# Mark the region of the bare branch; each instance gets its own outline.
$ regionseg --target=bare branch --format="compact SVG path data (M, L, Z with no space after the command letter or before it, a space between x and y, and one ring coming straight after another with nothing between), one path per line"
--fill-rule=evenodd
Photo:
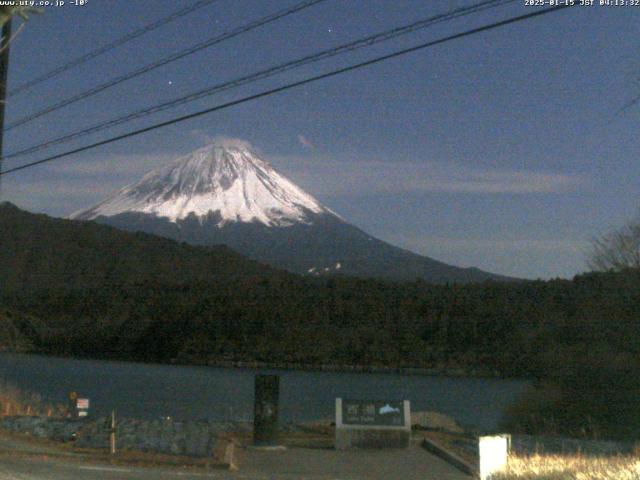
M630 268L640 268L640 215L626 225L620 228L592 240L592 251L588 264L591 269L602 271L618 271Z

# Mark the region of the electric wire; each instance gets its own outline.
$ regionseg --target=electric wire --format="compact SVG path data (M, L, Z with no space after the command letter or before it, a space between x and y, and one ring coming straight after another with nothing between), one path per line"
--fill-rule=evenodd
M7 125L5 131L11 130L48 114L95 95L110 88L149 72L158 68L235 37L303 10L328 0L305 0L292 6L231 30L223 33L203 42L149 64L131 72L114 78L90 89L76 94L19 119Z
M41 75L16 87L8 92L8 97L17 95L45 81L55 77L71 69L135 39L199 9L209 5L220 0L200 0L191 5L176 11L169 15L157 21L147 25L96 49L91 51Z
M78 131L67 134L24 149L7 154L2 158L5 160L23 156L122 124L181 105L201 99L214 94L271 77L278 74L332 57L376 44L432 26L439 23L450 21L456 18L480 12L492 8L515 2L517 0L486 0L472 6L459 8L449 12L419 20L408 25L400 26L341 45L274 66L242 77L209 87L175 99L150 107L139 110L117 118L95 124Z
M12 173L66 157L102 146L149 132L158 129L251 101L295 88L307 84L339 75L411 53L451 41L505 26L566 9L576 5L568 4L538 10L527 14L517 16L431 41L384 55L365 61L278 87L189 114L113 137L65 152L51 156L0 172L0 176Z

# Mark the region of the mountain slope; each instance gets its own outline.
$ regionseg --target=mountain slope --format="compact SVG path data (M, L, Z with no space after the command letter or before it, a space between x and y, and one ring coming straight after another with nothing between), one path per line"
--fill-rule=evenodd
M418 278L434 283L458 282L462 283L506 279L474 268L465 269L452 266L388 244L331 215L308 216L310 223L298 223L285 228L272 228L259 223L230 223L221 228L217 226L219 219L217 215L201 218L191 216L176 222L140 213L124 213L110 217L98 217L96 221L124 230L134 232L141 231L195 245L212 245L223 244L242 254L270 265L300 274L317 275L338 273L362 277L385 278L395 280L414 280Z
M34 349L34 340L37 340L41 334L41 325L32 318L26 315L17 313L0 307L0 352L6 350L17 352L22 352L29 351Z
M236 142L219 142L203 148L149 173L138 182L124 188L94 207L72 214L71 219L92 220L125 230L146 232L195 245L224 244L250 258L300 274L319 275L333 273L398 280L412 280L419 278L435 283L456 282L473 282L508 279L473 268L459 268L391 245L373 237L347 222L277 172L247 145Z
M43 288L89 288L139 283L171 285L193 282L222 282L236 278L284 275L269 267L246 259L223 245L205 248L179 244L171 240L140 233L133 234L90 222L79 222L32 214L21 210L9 203L0 203L0 290L5 289L33 291Z

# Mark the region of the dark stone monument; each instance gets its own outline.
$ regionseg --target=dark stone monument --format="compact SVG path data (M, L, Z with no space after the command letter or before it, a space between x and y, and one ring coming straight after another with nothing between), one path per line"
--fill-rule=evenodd
M279 375L256 375L255 380L254 421L254 444L257 446L276 446L278 439L278 414L279 392Z

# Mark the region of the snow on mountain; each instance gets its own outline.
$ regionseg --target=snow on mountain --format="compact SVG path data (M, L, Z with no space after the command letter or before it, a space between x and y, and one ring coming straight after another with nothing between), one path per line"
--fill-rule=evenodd
M409 281L421 278L434 283L482 281L501 277L475 269L458 268L396 247L376 238L348 223L276 171L256 154L247 142L224 138L149 173L136 183L129 185L95 206L71 215L73 219L92 220L124 230L152 234L195 245L226 245L249 258L299 274L318 276L338 274Z
M296 223L310 223L309 214L334 213L276 171L256 154L248 143L235 140L219 140L146 174L140 181L123 188L110 197L90 209L74 213L70 218L88 220L100 217L112 217L119 214L137 212L165 218L174 223L192 215L203 218L217 211L220 216L219 227L231 222L256 222L269 226L287 226Z

